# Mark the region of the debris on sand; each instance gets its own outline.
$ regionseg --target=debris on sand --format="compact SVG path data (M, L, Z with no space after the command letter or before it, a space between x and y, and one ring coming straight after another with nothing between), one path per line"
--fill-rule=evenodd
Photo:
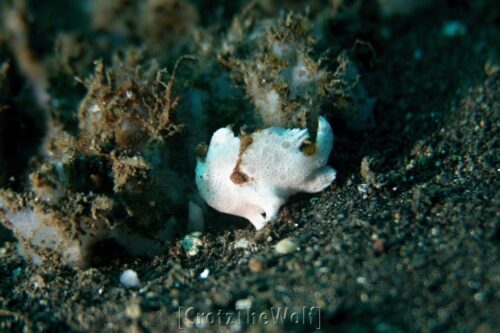
M120 276L120 282L124 287L129 288L136 288L140 287L140 281L138 277L138 275L135 271L131 269L126 269L128 270L123 271L121 275Z

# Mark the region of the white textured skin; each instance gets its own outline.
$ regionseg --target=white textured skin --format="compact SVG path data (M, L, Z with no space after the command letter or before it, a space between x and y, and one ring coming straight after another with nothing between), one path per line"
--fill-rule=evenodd
M336 171L326 164L333 145L333 131L325 118L320 116L316 143L317 147L315 154L307 157L300 149L301 145L309 135L307 129L288 129L277 127L272 127L252 134L253 141L241 156L240 171L248 176L248 181L238 185L230 179L239 157L240 138L235 136L230 128L223 128L216 131L212 137L207 154L204 160L199 159L196 168L196 184L203 199L211 206L221 212L243 217L249 220L258 230L263 228L268 222L276 217L279 209L291 195L301 192L313 193L321 191L331 184L336 177Z

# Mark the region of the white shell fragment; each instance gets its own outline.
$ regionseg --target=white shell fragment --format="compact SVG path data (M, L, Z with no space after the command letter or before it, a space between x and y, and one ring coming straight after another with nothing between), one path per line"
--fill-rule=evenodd
M279 209L291 195L301 192L313 193L321 191L331 184L336 176L336 171L326 164L333 145L333 132L326 118L320 117L316 141L312 153L304 153L300 148L309 141L308 129L289 129L278 127L271 127L242 138L235 136L231 128L222 128L216 131L212 137L206 156L199 158L196 167L196 183L201 195L208 204L219 211L246 218L259 230L276 217Z
M120 282L124 287L129 288L138 288L140 285L140 281L137 274L134 270L128 269L127 268L120 276Z
M285 238L278 242L275 246L275 251L280 254L288 254L297 251L299 247L297 243L294 239L290 238Z

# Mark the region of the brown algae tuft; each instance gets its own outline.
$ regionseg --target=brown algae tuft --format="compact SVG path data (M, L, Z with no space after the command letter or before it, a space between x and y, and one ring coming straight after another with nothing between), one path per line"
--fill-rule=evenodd
M95 74L85 82L88 91L80 106L79 117L79 132L75 135L69 133L59 126L49 129L42 148L43 162L30 174L28 190L21 194L9 190L1 192L0 203L3 219L19 240L22 253L36 264L48 259L74 266L85 267L88 263L93 246L102 240L112 238L132 254L153 254L163 251L172 234L171 229L175 221L174 215L183 204L188 183L175 168L177 157L175 146L170 143L182 130L183 126L175 123L173 113L179 102L173 91L174 76L164 83L167 73L152 65L146 70L120 63L106 71L102 62L97 62Z

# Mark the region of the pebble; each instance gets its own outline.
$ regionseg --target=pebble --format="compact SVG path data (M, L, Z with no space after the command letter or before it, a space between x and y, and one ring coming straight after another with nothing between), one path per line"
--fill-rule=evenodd
M244 299L240 299L236 301L235 306L236 310L246 310L251 309L252 304L252 300L248 298Z
M125 312L128 318L135 320L139 319L141 315L141 309L139 304L134 302L127 305Z
M263 270L264 270L265 265L264 264L259 258L250 258L248 265L249 269L253 272L259 272Z
M363 277L364 276L360 276L356 278L356 282L361 285L367 285L368 283L368 282L367 278Z
M134 270L128 269L121 274L120 279L121 284L127 288L138 288L140 285L140 281L137 274Z
M186 252L188 256L194 256L198 254L203 244L202 240L200 238L202 234L200 233L202 232L194 232L185 236L182 241L182 246L183 248Z
M376 239L374 242L373 248L375 253L378 254L380 254L384 252L385 250L385 246L384 241L380 239Z
M45 288L46 284L44 278L41 276L37 274L38 275L34 275L31 280L35 289L41 288Z
M477 302L481 302L485 301L486 297L487 296L483 293L481 292L474 294L474 300Z
M246 239L237 239L233 244L233 249L242 249L246 251L251 249L251 242Z
M296 241L294 239L290 238L285 238L278 242L275 246L275 251L280 254L286 254L294 252L298 249L298 245Z
M207 279L209 275L210 271L207 267L206 269L205 269L200 273L199 277L202 279Z

